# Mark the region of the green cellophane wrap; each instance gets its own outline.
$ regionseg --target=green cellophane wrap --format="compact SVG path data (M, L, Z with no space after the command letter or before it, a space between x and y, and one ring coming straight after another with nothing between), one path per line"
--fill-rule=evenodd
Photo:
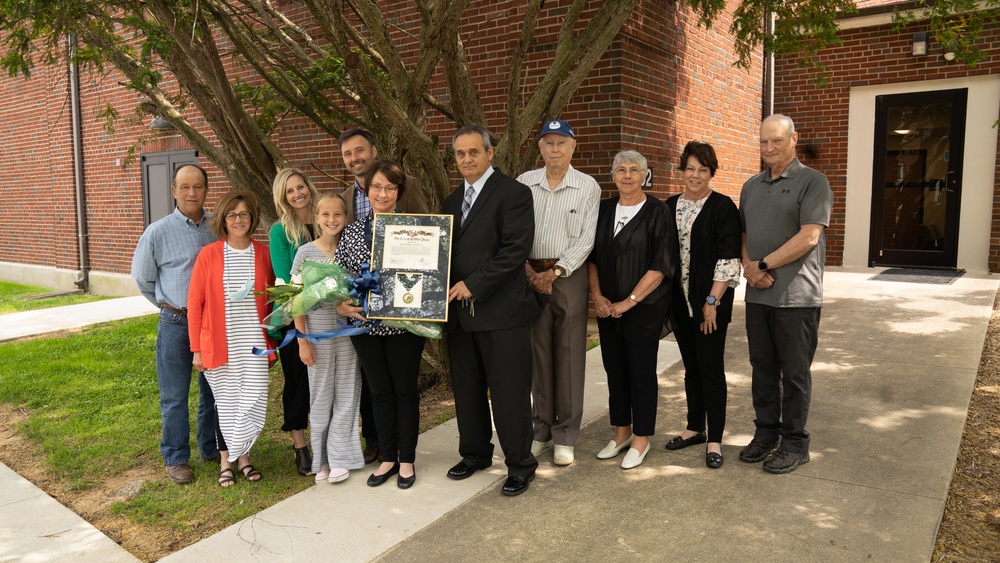
M291 323L296 316L302 316L320 308L325 304L332 306L350 297L350 285L347 280L352 276L339 265L322 263L306 260L303 264L300 272L303 290L278 307L265 319L264 324L273 327L285 326ZM422 337L434 339L443 338L440 323L404 320L380 321L387 326L403 329Z

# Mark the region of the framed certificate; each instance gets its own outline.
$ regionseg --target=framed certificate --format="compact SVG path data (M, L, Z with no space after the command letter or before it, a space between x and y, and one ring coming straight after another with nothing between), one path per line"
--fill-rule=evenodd
M374 213L374 232L370 270L379 272L381 277L381 294L368 292L369 311L368 318L390 320L447 321L451 247L453 228L453 216L430 214L390 214Z

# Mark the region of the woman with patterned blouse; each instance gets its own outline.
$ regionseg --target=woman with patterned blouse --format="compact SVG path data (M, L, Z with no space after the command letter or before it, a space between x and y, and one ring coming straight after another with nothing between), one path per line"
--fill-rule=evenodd
M393 475L397 475L397 487L405 489L411 487L415 480L414 465L419 423L419 397L417 379L425 338L400 329L377 324L368 333L351 337L371 389L375 420L379 438L379 446L383 461L366 483L373 487L382 485ZM397 202L406 189L406 176L401 167L391 162L381 161L374 163L365 176L364 185L374 213L350 224L344 231L337 249L336 261L354 276L359 274L363 263L369 262L371 254L375 213L393 213L397 211ZM372 326L363 315L363 308L346 299L337 305L337 312L365 326Z
M710 183L718 168L718 162L713 146L693 140L687 144L681 156L679 168L683 173L684 189L682 194L669 198L667 204L676 220L680 249L680 262L674 286L674 306L671 313L675 328L675 335L685 368L685 390L688 407L686 429L667 444L667 449L675 450L706 442L706 466L719 469L723 463L721 444L726 416L727 391L724 367L725 344L728 325L731 319L735 287L740 283L741 222L738 210L732 199L711 190Z

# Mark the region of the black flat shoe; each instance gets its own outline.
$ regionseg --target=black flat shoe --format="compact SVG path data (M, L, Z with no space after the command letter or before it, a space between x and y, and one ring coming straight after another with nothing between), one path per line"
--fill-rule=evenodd
M388 481L391 476L398 474L399 470L399 465L397 462L389 471L381 475L371 474L367 481L367 485L371 487L376 487L381 485Z
M500 492L505 496L516 496L521 494L527 490L531 481L534 479L534 473L528 477L509 476L504 483Z
M723 464L724 459L722 455L714 452L706 452L706 456L705 461L708 468L716 469L720 468Z
M689 438L684 439L680 436L676 436L666 444L666 449L671 450L677 450L685 448L689 446L705 443L707 441L707 437L704 432L700 432Z
M401 474L397 476L397 487L401 489L408 489L414 484L415 480L415 469L414 474L409 477L403 477Z

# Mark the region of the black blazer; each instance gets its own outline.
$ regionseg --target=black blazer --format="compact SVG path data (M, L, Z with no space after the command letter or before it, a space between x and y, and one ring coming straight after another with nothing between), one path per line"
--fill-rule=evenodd
M451 268L451 285L463 280L475 299L473 306L464 306L459 299L450 304L448 330L453 330L458 324L466 331L500 330L529 325L539 314L538 303L529 288L523 267L529 256L534 238L534 222L533 199L528 187L494 169L471 209L464 225L461 222L461 209L465 194L464 182L446 198L443 204L443 213L454 215L455 234L452 245Z
M689 303L694 314L693 318L700 323L703 319L702 309L713 284L715 267L719 259L741 258L741 224L739 212L731 198L713 191L708 197L701 211L692 225L689 288ZM717 308L717 322L731 322L734 297L734 289L730 287L725 292ZM672 309L675 318L687 317L687 310L683 305L684 295L680 284L681 268L678 260L674 298L679 304ZM681 195L668 198L667 203L672 215L676 218L677 202Z
M600 202L594 247L588 259L596 267L601 294L613 302L627 299L638 282L647 271L656 270L665 274L662 282L639 303L619 319L598 319L599 324L606 323L613 326L627 338L636 342L645 342L660 338L666 334L665 323L671 304L675 272L678 265L677 233L673 217L664 202L647 193L646 201L640 210L618 234L614 235L616 207L621 197L617 196Z

